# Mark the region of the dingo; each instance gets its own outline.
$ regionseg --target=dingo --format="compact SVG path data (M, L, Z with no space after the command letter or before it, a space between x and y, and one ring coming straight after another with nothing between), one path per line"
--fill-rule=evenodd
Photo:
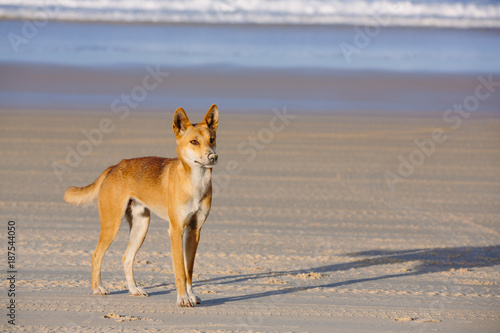
M212 168L217 162L218 156L215 152L216 144L216 132L218 125L218 108L214 103L208 111L203 121L198 124L191 124L183 108L176 109L173 119L173 128L177 144L177 158L146 157L123 160L119 163L106 169L95 182L83 188L71 187L67 189L64 198L66 202L77 205L87 204L97 199L101 225L100 237L92 259L92 286L94 295L105 295L109 293L101 283L101 265L103 257L119 231L124 214L130 226L130 236L128 246L122 259L129 291L132 295L147 296L146 292L136 284L133 272L133 266L136 254L142 245L150 224L150 211L170 222L169 229L177 293L177 305L191 307L202 302L193 292L192 287L193 267L201 230L211 208L212 190Z

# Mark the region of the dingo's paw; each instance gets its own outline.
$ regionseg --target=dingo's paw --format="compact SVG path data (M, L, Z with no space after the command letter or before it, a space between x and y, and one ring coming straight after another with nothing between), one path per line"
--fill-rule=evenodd
M197 296L195 294L191 294L189 297L189 298L193 304L201 304L201 299Z
M186 296L182 296L178 295L177 300L177 306L182 307L193 307L194 305L194 303Z
M96 295L108 295L109 293L109 291L105 288L102 286L98 286L97 288L93 290L93 294Z
M133 296L147 297L148 295L146 291L145 293L145 290L139 287L134 287L129 289L130 294Z

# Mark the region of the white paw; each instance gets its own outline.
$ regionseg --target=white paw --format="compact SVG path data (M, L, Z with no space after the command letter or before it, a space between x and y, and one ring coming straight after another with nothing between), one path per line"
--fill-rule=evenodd
M129 288L129 291L132 296L134 296L147 297L148 295L145 291L145 290L139 287L135 286L136 287Z
M177 306L182 307L193 307L194 305L194 303L186 296L182 296L178 295L177 298Z
M107 289L102 286L98 286L97 288L93 290L93 294L96 295L108 295L109 293Z
M201 299L197 296L194 294L190 294L189 298L193 304L201 304Z

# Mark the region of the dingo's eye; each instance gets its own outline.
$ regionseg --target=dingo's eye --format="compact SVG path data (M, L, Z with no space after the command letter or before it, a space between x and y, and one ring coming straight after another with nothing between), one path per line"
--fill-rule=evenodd
M213 144L215 142L215 138L210 138L210 144Z
M199 144L197 140L191 140L190 143L194 145L198 145Z

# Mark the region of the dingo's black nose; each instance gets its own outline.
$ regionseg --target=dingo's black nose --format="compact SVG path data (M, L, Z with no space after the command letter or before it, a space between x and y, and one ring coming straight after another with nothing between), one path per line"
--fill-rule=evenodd
M210 163L211 164L215 165L216 164L218 159L218 155L214 153L210 153L208 156L208 159Z

